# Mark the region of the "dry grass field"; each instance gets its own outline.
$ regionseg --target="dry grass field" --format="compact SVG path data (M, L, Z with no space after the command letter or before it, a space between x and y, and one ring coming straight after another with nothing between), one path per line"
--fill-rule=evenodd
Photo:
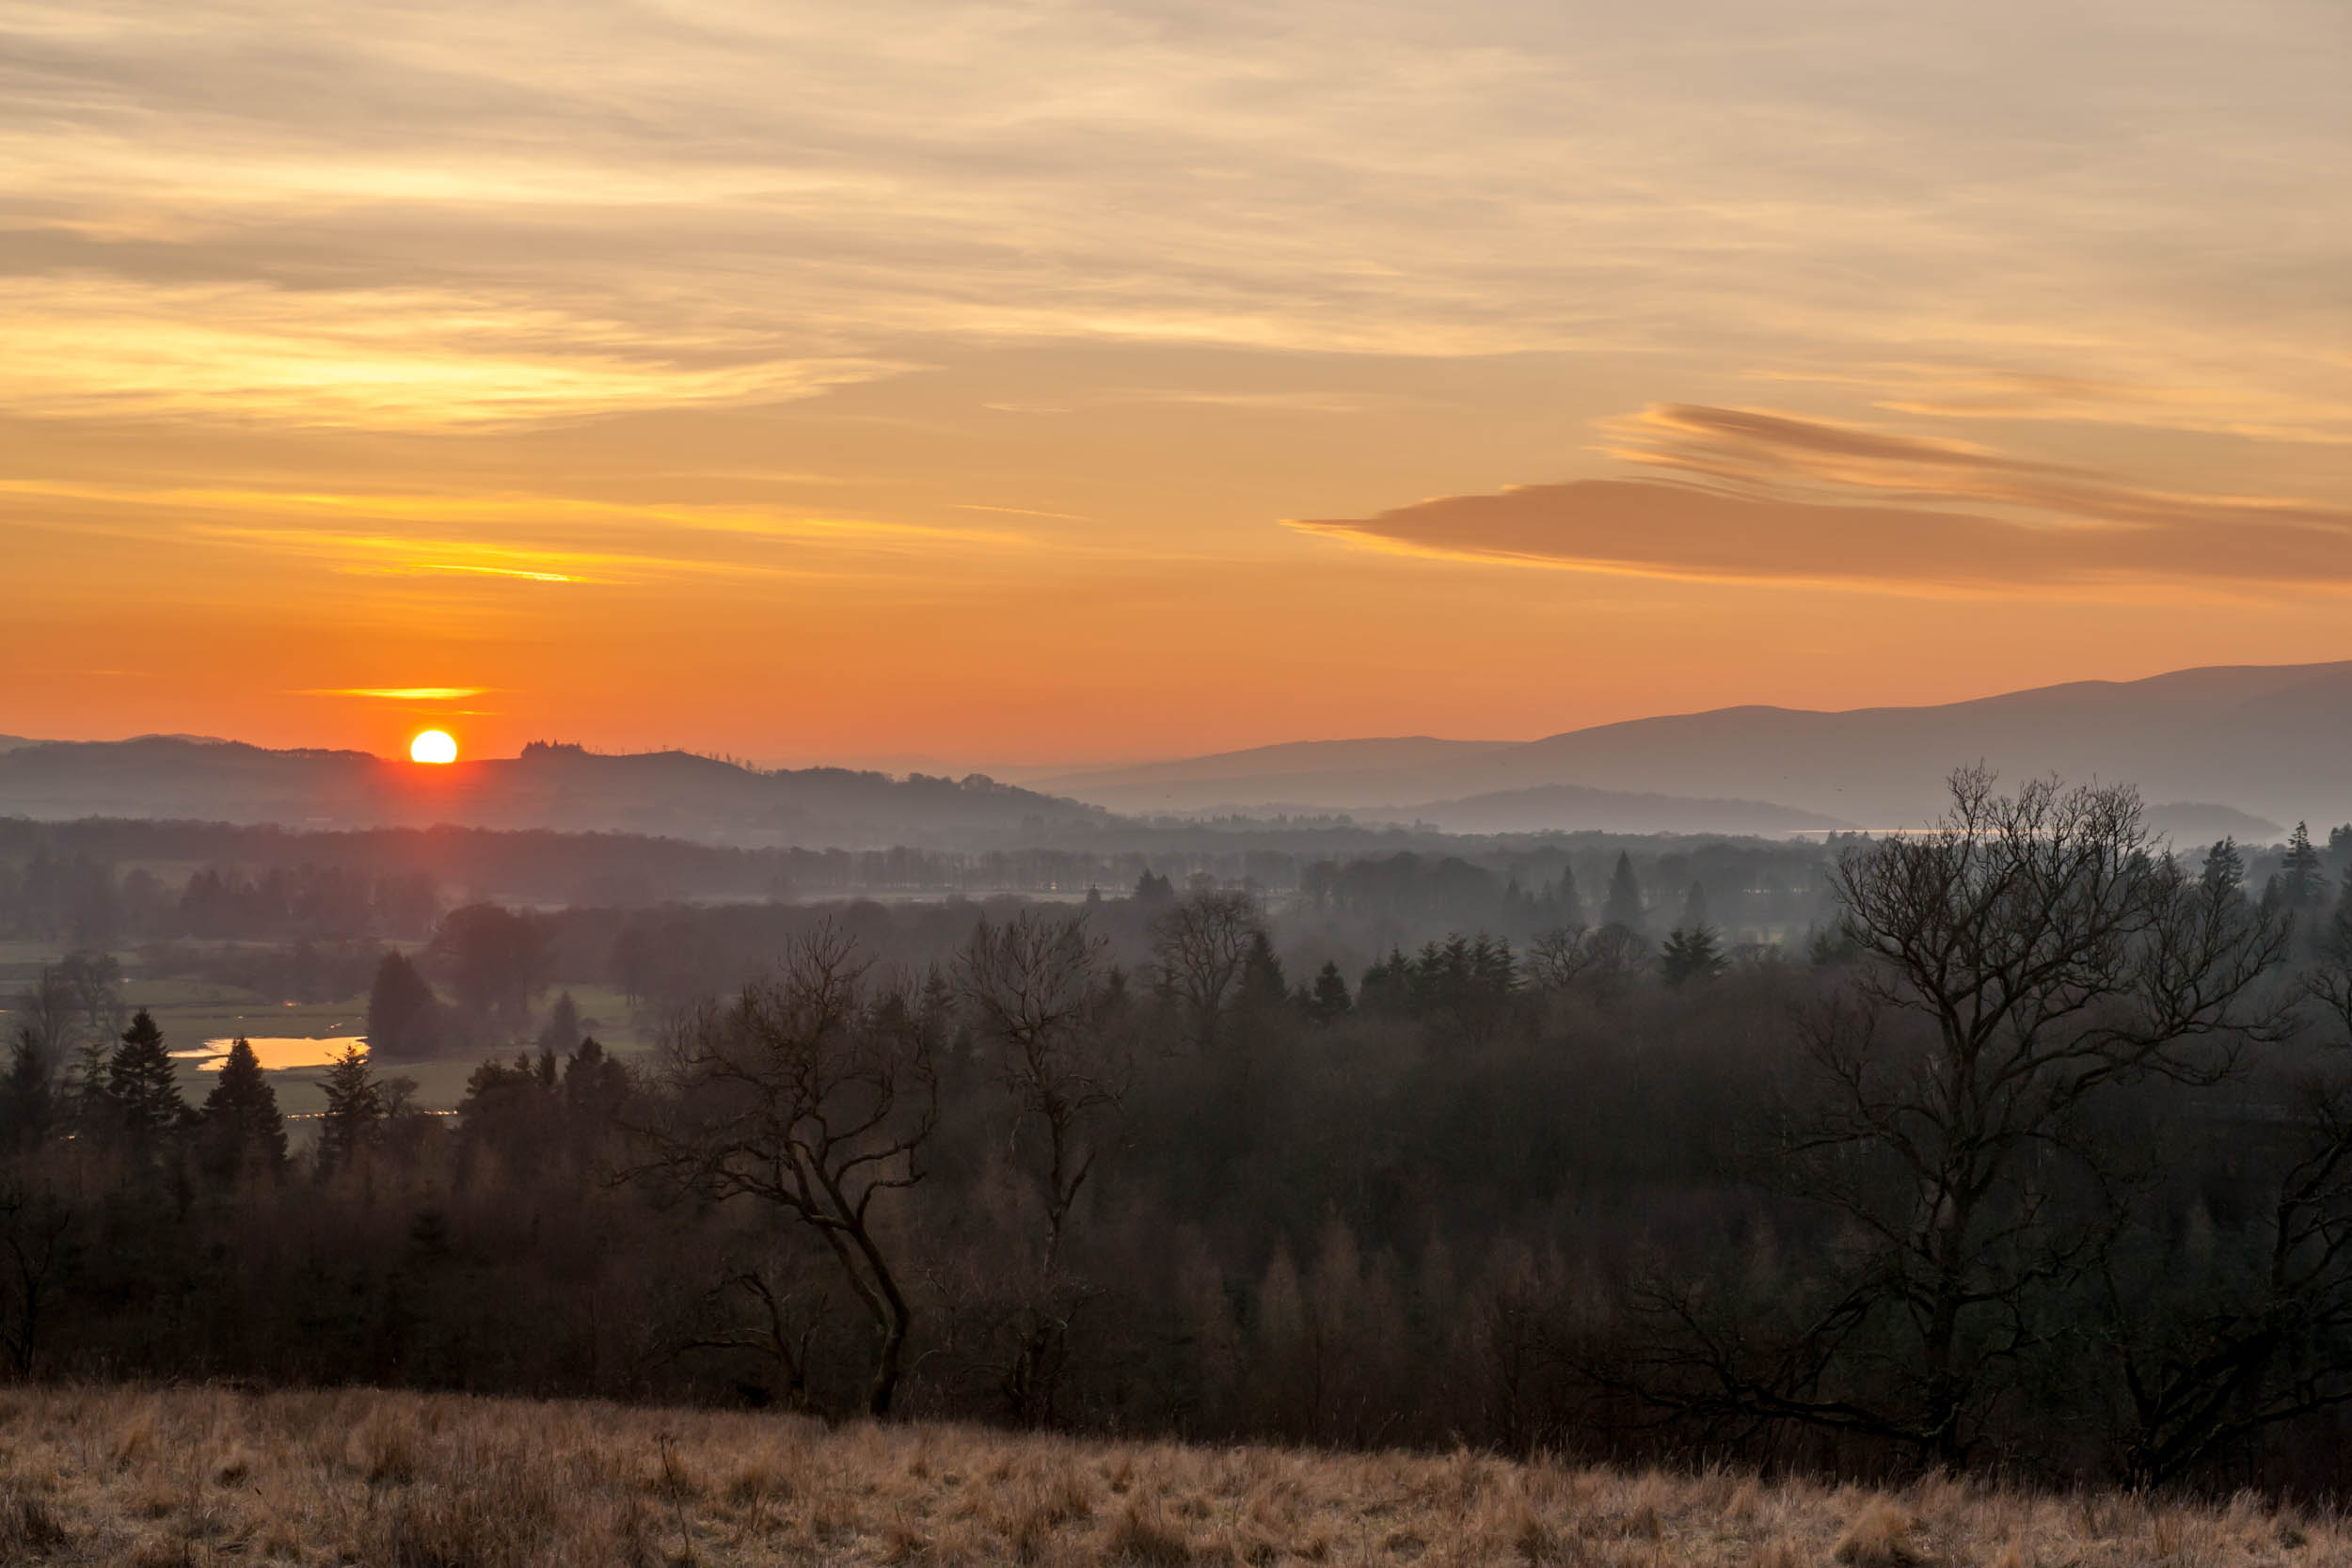
M64 1564L359 1563L377 1568L585 1568L608 1564L1523 1564L1667 1565L2163 1564L2352 1563L2352 1523L2277 1510L2249 1496L2215 1508L2105 1495L2048 1496L1937 1481L1899 1491L1504 1462L1476 1455L1330 1454L1265 1449L1093 1443L927 1425L826 1427L794 1418L355 1391L246 1394L204 1388L170 1391L39 1389L0 1392L0 1562Z

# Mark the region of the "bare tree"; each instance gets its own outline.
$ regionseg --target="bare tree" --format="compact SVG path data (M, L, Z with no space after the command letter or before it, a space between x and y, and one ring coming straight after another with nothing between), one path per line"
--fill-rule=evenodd
M1810 1093L1791 1113L1781 1161L1798 1193L1835 1212L1850 1239L1843 1279L1768 1354L1712 1322L1689 1291L1661 1291L1657 1301L1689 1336L1686 1370L1698 1371L1706 1399L1766 1420L1807 1422L1895 1439L1934 1463L1958 1463L2010 1367L2051 1339L2050 1296L2089 1266L2100 1239L2060 1226L2054 1198L2067 1182L2096 1188L2103 1154L2086 1130L2085 1107L2117 1085L2154 1078L2190 1085L2218 1083L2247 1041L2275 1037L2287 1026L2284 1006L2257 984L2282 954L2285 931L2231 889L2185 874L2145 828L2134 791L2035 781L2005 798L1987 771L1955 773L1950 813L1931 831L1889 837L1844 858L1834 877L1846 937L1860 955L1846 992L1809 1022Z
M993 1053L999 1081L1014 1103L1015 1159L1025 1128L1041 1130L1042 1170L1035 1170L1042 1218L1032 1281L1017 1314L1015 1351L999 1382L1014 1413L1025 1418L1049 1418L1073 1317L1094 1291L1064 1275L1063 1251L1073 1210L1097 1164L1102 1126L1117 1117L1129 1077L1130 1054L1106 1015L1109 974L1104 941L1089 932L1084 915L1059 916L1025 911L1002 925L982 920L957 958L957 993Z
M748 986L731 1005L704 1005L673 1027L663 1044L655 1115L635 1129L647 1153L633 1171L719 1200L744 1196L775 1206L821 1239L871 1323L874 1338L867 1409L886 1416L900 1380L913 1313L874 1210L877 1198L920 1181L919 1153L937 1124L938 1092L933 1064L919 1031L886 1026L852 940L827 926L797 940L771 976Z
M57 967L62 979L83 1017L85 1026L93 1034L118 1033L124 1025L124 1007L120 994L122 974L119 961L109 953L86 951L70 954Z
M13 1006L24 1026L31 1030L40 1050L53 1064L65 1061L81 1037L82 1003L67 967L61 964L41 967L31 985L18 994Z
M823 1321L825 1302L819 1292L791 1281L791 1260L756 1258L723 1261L718 1284L702 1295L698 1309L667 1352L672 1355L711 1351L749 1351L771 1362L783 1380L785 1404L797 1412L808 1408L812 1344Z
M1104 941L1089 933L1083 915L1059 917L1026 911L1001 925L982 920L956 959L958 998L973 1016L978 1035L993 1049L997 1077L1017 1106L1016 1135L1024 1123L1042 1128L1044 1151L1042 1262L1047 1271L1056 1267L1072 1211L1100 1155L1094 1127L1118 1110L1131 1069L1126 1050L1104 1025L1107 974Z
M1195 1042L1203 1053L1216 1047L1223 1016L1230 1008L1253 940L1263 927L1255 900L1246 892L1205 889L1188 894L1152 922L1152 943L1159 986L1188 1014Z
M1539 991L1565 991L1587 980L1606 982L1625 980L1652 967L1654 955L1646 940L1623 926L1606 926L1597 929L1579 925L1555 927L1534 938L1523 963L1531 985Z

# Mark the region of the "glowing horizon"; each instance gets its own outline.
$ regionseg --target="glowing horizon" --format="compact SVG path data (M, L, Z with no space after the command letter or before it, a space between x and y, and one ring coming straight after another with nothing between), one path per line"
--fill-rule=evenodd
M681 746L781 760L919 759L935 768L1109 762L1353 735L1528 738L1596 722L1749 703L1827 708L1948 701L2058 681L2352 657L2352 380L2343 293L2352 212L2320 195L2352 173L2340 15L2301 5L1864 12L1810 0L1773 9L1300 5L1277 17L1208 7L613 5L549 18L427 2L392 27L273 0L200 20L145 0L25 0L0 21L12 90L0 104L0 538L16 589L0 675L0 733L63 738L177 731L401 754L421 726L450 730L484 757L552 735L618 751Z

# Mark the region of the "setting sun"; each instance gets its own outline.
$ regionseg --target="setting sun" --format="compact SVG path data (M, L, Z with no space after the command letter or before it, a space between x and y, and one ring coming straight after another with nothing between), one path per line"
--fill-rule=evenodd
M417 735L410 745L411 761L422 764L443 765L453 763L457 755L457 746L453 736L440 730L429 730Z

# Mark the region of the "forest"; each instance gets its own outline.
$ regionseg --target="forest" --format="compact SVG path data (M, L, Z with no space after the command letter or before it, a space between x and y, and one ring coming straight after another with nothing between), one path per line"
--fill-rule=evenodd
M119 961L94 944L41 970L14 1006L0 1117L0 1363L15 1379L213 1380L751 1405L836 1418L936 1416L1078 1433L1694 1460L1889 1478L1943 1469L2203 1489L2337 1490L2352 1388L2352 832L2253 857L2228 842L2183 853L2152 836L2132 791L1961 773L1938 829L1823 847L1662 842L1513 865L1412 853L1308 863L1283 891L1152 869L1085 898L444 908L411 871L199 869L177 885L87 860L157 961L260 964L307 947L321 987L368 994L370 1047L334 1064L316 1122L291 1125L249 1049L193 1085L151 1016L122 1005ZM623 1053L594 1037L567 989L595 981L623 990L650 1047ZM481 1060L453 1115L420 1107L402 1063L459 1052ZM59 860L10 871L18 921Z

